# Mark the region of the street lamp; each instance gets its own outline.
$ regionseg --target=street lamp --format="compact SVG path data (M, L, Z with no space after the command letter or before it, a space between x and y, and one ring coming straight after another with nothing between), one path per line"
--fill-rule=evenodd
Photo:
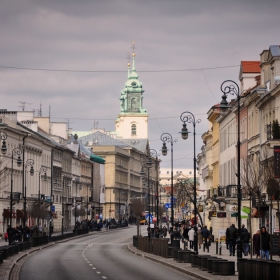
M149 240L150 242L151 230L151 226L150 228L151 221L151 217L150 200L150 168L152 167L152 163L150 155L148 155L148 159L147 162L142 165L140 173L143 181L147 176L148 194L148 227L149 231L148 234Z
M80 183L80 178L78 177L76 177L74 181L76 184L76 189L75 204L75 223L74 227L75 231L75 235L77 235L77 224L76 226L77 220L76 222L77 214L77 189L78 183ZM79 189L81 189L81 185L79 187Z
M3 131L1 129L0 134L0 138L2 141L1 150L1 152L4 156L7 152L7 148L6 144L7 134Z
M42 171L44 173L43 178L45 182L47 180L47 176L46 171L47 173L47 167L45 166L41 166L40 170L39 171L39 188L38 199L39 203L41 199L41 192L40 194L41 188L40 190L41 175Z
M69 182L71 179L70 177L64 176L63 177L63 191L66 189L64 188L65 186L67 191L66 192L68 193L68 189L70 186ZM64 233L64 218L65 212L63 198L63 194L62 197L62 228L61 226L62 236ZM67 199L68 195L67 193L66 197ZM66 210L67 212L67 209Z
M172 135L168 133L163 133L160 138L163 142L162 150L162 155L165 156L167 155L167 151L166 142L170 143L171 145L171 224L172 228L174 224L174 210L173 203L174 205L173 196L173 159L173 145L176 141L177 143L177 139L173 139Z
M12 150L12 159L11 176L11 184L10 201L10 225L12 229L12 215L13 197L13 167L14 155L17 155L17 166L20 167L21 167L22 163L21 155L23 151L22 150L21 148L17 147Z
M40 170L39 171L39 185L38 200L38 207L40 207L41 195L41 185L40 187L41 179L41 175L42 171L44 173L43 178L45 182L47 180L47 176L46 171L47 173L47 167L45 166L41 166ZM37 223L39 227L39 216L38 218L38 222Z
M34 164L34 160L32 159L27 159L25 163L25 178L24 195L24 221L23 225L24 223L24 229L26 225L26 215L27 217L26 213L27 199L27 193L26 180L27 176L26 173L27 173L26 169L29 165L30 167L30 176L33 176L34 174L34 170L33 166Z
M159 155L155 149L150 149L149 152L149 156L151 157L155 157L156 159L155 167L156 173L156 202L155 200L156 204L156 212L157 226L159 226L159 200L158 196L159 192L158 175L158 157L160 154Z
M90 183L86 183L87 187L87 223L88 221L88 211L89 213L88 209L89 201L88 191L90 188L91 193L93 189L92 187L92 185L89 189Z
M237 135L237 189L238 195L237 193L238 205L238 230L237 251L237 258L242 258L242 254L241 233L241 197L242 193L241 195L240 168L240 99L240 95L239 86L234 81L230 80L225 80L221 85L221 90L223 93L222 100L220 104L220 105L214 107L216 108L220 108L221 114L222 115L226 114L227 109L232 108L232 106L229 106L227 100L227 94L236 95L237 99L237 130L238 128Z
M194 115L190 112L188 111L186 111L181 114L180 118L183 123L183 127L181 131L181 133L182 139L186 140L188 137L188 130L186 126L186 122L194 124L193 125L193 129L194 129L193 133L194 139L194 156L193 160L194 164L194 209L194 221L195 225L197 224L197 220L196 193L197 192L196 187L196 148L195 143L196 145L195 138L196 134L195 127L196 129L196 124L201 122L201 119L195 120L195 119ZM194 240L194 251L197 252L198 252L197 236L195 233Z

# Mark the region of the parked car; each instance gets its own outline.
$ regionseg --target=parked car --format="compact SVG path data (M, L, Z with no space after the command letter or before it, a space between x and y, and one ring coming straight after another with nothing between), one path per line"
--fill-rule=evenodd
M147 223L146 219L141 219L140 221L140 225L147 225Z

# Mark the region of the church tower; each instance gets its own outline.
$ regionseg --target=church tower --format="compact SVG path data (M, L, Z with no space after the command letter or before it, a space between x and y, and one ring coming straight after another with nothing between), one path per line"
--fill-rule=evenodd
M138 74L136 73L135 62L135 54L133 51L132 58L133 60L132 65L132 69L130 72L130 63L128 63L128 75L127 80L125 84L125 88L121 92L120 103L121 107L121 111L117 118L115 122L117 137L129 139L148 139L148 115L146 110L142 107L143 103L143 95L144 91L142 87L142 83L138 79ZM134 44L133 47L134 50Z

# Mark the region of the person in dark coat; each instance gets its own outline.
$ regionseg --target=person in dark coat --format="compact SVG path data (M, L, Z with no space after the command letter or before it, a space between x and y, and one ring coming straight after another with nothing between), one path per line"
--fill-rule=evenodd
M241 234L241 236L243 251L244 256L248 256L249 250L250 234L246 228L244 228Z
M265 227L263 226L261 229L261 236L260 240L261 244L261 250L260 255L261 253L261 258L264 259L269 260L270 243L270 234L267 232Z
M228 238L229 246L230 256L235 256L235 250L237 234L237 229L233 223L229 228L228 231Z
M7 231L8 235L9 244L10 246L13 242L13 230L9 224Z
M256 256L256 258L260 258L260 230L259 228L253 236L253 250L254 248L253 252Z

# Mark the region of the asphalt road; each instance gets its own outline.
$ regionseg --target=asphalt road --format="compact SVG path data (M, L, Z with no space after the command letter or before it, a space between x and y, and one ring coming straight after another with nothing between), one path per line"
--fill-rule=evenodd
M174 279L179 280L194 279L192 278L187 278L186 275L167 267L135 255L126 250L124 245L128 243L132 243L132 236L136 234L136 227L133 226L127 229L106 231L95 235L88 236L62 243L57 244L41 251L29 257L22 267L20 274L20 280L46 279L50 280L75 279L104 279L123 280L127 279L136 280L157 280Z

